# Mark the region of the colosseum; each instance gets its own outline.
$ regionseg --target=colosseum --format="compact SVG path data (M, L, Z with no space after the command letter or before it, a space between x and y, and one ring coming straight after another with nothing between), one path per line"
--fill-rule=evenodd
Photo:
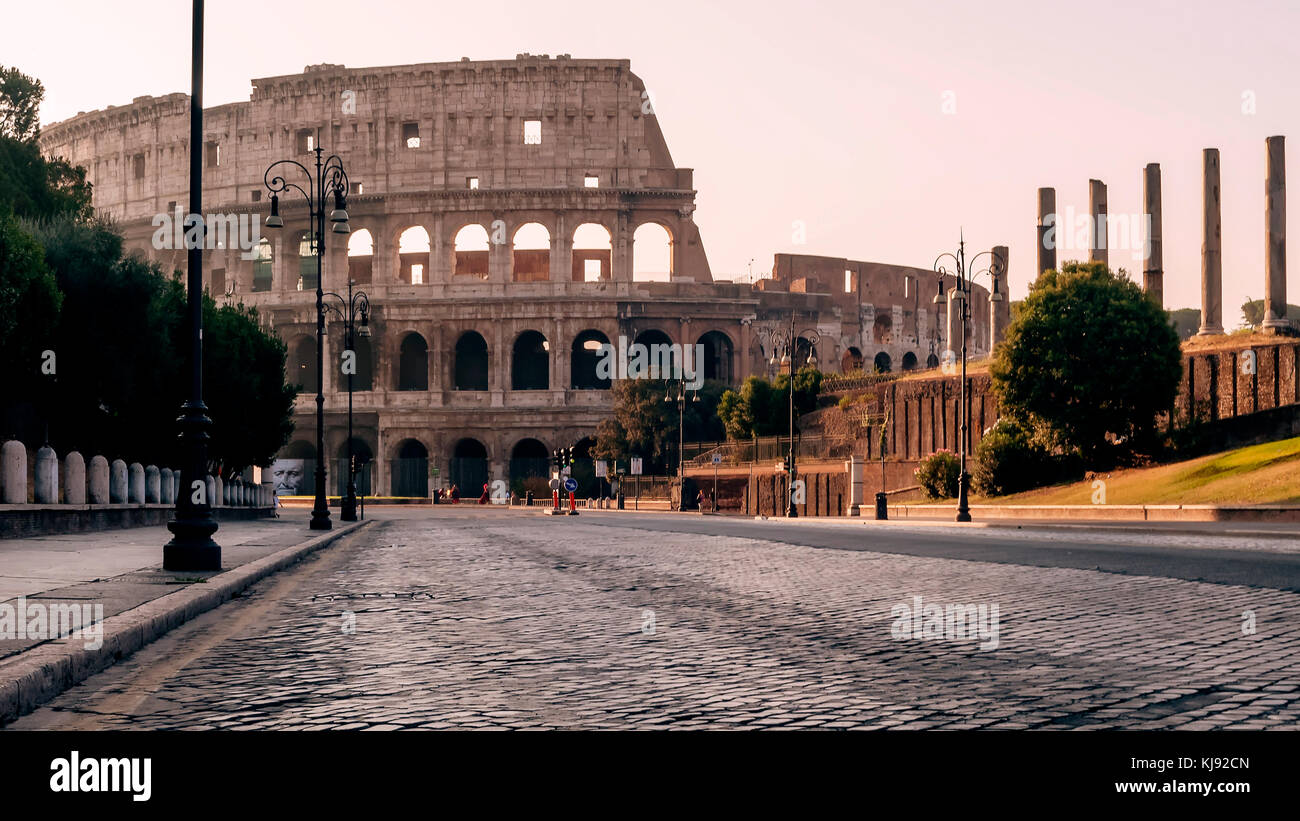
M372 337L357 342L358 369L354 379L354 449L369 466L359 489L377 495L426 496L434 482L476 489L484 479L538 474L552 448L587 440L611 411L609 381L597 377L595 350L616 340L702 344L706 377L734 384L751 374L766 374L773 329L815 329L821 339L816 354L823 371L901 370L936 366L946 338L932 301L937 275L928 269L777 252L771 276L752 283L714 278L696 222L693 171L676 166L644 85L626 61L523 54L512 60L470 61L354 69L332 64L308 66L302 74L255 79L250 100L205 109L204 214L268 216L265 170L278 159L312 162L316 146L341 158L349 176L350 235L326 234L324 289L346 294L348 279L370 299ZM171 94L86 113L43 128L42 149L87 168L96 208L118 222L129 245L169 268L185 269L185 250L155 247L156 224L188 200L189 95ZM251 304L287 345L289 379L302 385L285 459L315 460L315 266L305 199L284 198L280 210L285 224L246 250L224 246L204 253L204 279L214 296ZM325 457L339 460L347 451L347 385L335 366L344 334L332 314L326 341ZM975 286L970 344L977 355L990 349L988 291ZM330 470L330 492L338 493L338 470Z

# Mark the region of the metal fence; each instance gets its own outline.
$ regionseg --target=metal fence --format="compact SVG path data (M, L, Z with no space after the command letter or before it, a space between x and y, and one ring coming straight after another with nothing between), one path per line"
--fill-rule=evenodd
M686 443L683 450L685 460L692 468L712 464L714 454L721 456L721 464L728 465L763 464L782 461L790 451L790 437L786 436L759 437L748 440L721 442L704 442ZM821 436L796 436L794 451L796 458L812 458L847 459L854 451L856 440L849 438L836 438Z

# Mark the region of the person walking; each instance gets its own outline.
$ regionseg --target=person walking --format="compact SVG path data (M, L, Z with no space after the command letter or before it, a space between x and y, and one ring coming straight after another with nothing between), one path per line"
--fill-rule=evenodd
M450 491L451 495L451 500L452 504L456 504L459 502L460 494L458 486L459 485L453 484Z

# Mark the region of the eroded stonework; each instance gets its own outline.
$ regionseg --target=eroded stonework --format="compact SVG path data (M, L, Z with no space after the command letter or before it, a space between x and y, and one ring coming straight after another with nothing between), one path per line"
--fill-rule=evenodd
M372 338L358 342L354 426L357 448L373 459L370 494L421 495L429 488L417 476L426 464L476 497L480 480L535 473L549 451L592 435L611 407L607 383L594 377L592 346L619 339L705 345L704 376L734 383L767 370L772 329L816 329L822 339L816 351L822 370L927 367L944 348L943 321L931 303L936 275L928 270L831 258L776 254L772 278L750 284L714 280L696 224L692 170L674 164L644 84L625 61L520 55L515 59L352 69L336 65L309 66L302 74L253 80L251 100L205 110L204 213L236 220L269 215L265 170L281 158L314 164L316 145L341 158L349 176L350 235L326 234L324 289L346 294L348 278L370 296ZM83 114L43 129L44 151L87 167L97 209L118 221L129 246L174 269L185 269L185 248L157 240L160 221L188 199L188 95L173 94ZM289 348L288 379L305 385L295 412L296 433L283 455L315 459L315 270L304 198L287 195L279 200L284 229L260 231L265 243L246 252L231 239L204 254L204 280L214 295L254 305ZM344 330L332 315L326 342L325 409L331 492L338 492L336 461L346 452L346 380L338 370ZM988 349L987 293L977 287L971 345L977 354ZM663 239L663 271L645 270L637 247L653 250L654 233Z

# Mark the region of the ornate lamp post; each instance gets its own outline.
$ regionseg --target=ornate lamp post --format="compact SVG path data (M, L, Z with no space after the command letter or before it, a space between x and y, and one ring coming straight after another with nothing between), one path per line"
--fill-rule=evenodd
M339 305L324 303L324 308L335 312L343 322L345 333L345 350L355 355L355 336L367 338L371 335L369 324L370 305L367 294L363 291L353 292L351 279L349 275L347 298L329 291L323 295L338 300ZM356 469L353 450L353 379L355 366L347 371L348 411L348 436L347 443L348 465L348 479L346 492L342 501L340 517L342 521L357 521L357 500L355 479Z
M990 250L975 255L968 260L964 253L964 235L960 237L958 253L943 253L934 261L934 270L939 274L936 294L933 299L934 305L944 305L947 299L943 277L951 275L955 278L953 298L960 303L959 307L961 342L960 423L959 446L959 492L957 522L971 522L968 499L969 476L967 470L967 445L970 420L967 399L967 332L970 315L970 297L974 280L979 275L987 273L992 283L991 302L999 302L1004 298L999 289L999 280L1005 269L1005 260ZM972 271L977 259L986 255L990 257L989 267L981 270ZM944 263L945 258L950 259L955 266L955 270L949 271Z
M211 423L203 397L202 338L202 233L197 241L187 242L187 266L188 308L190 320L190 397L184 404L178 421L181 429L180 438L183 449L180 491L177 495L175 518L167 524L174 537L163 547L163 568L174 571L207 571L221 569L221 547L211 538L219 526L212 514L213 500L198 492L207 473L207 444ZM201 218L202 202L202 147L203 124L202 93L204 0L194 0L192 8L192 91L190 103L190 182L188 227Z
M348 178L340 158L335 154L323 160L320 146L314 148L315 160L314 172L296 160L281 160L271 164L264 174L264 182L271 195L271 213L265 223L268 228L282 228L284 223L279 214L279 193L294 189L307 200L311 230L311 244L316 257L317 411L317 462L315 472L315 499L310 524L312 530L328 530L332 527L326 496L326 477L323 429L323 394L325 315L323 284L322 280L327 196L333 195L334 207L328 216L335 234L350 234L346 204ZM305 179L306 188L287 180L276 170L281 165L290 174L295 168Z
M793 400L796 348L799 339L805 339L809 344L810 354L806 364L817 367L816 345L820 342L820 333L815 329L805 329L796 334L795 329L795 314L792 310L788 331L778 328L770 329L767 334L772 351L768 365L774 377L780 371L788 367L790 372L789 389L789 432L790 442L787 462L788 482L788 502L786 515L790 518L798 518L794 497L794 484L796 477L794 438L794 407ZM778 361L778 350L782 354Z
M685 382L683 378L679 381L675 398L670 388L664 399L665 403L677 402L679 409L679 462L677 476L679 488L679 498L678 511L685 511L684 486L684 409L689 391L685 386ZM697 388L689 401L696 404L699 400L699 391Z

